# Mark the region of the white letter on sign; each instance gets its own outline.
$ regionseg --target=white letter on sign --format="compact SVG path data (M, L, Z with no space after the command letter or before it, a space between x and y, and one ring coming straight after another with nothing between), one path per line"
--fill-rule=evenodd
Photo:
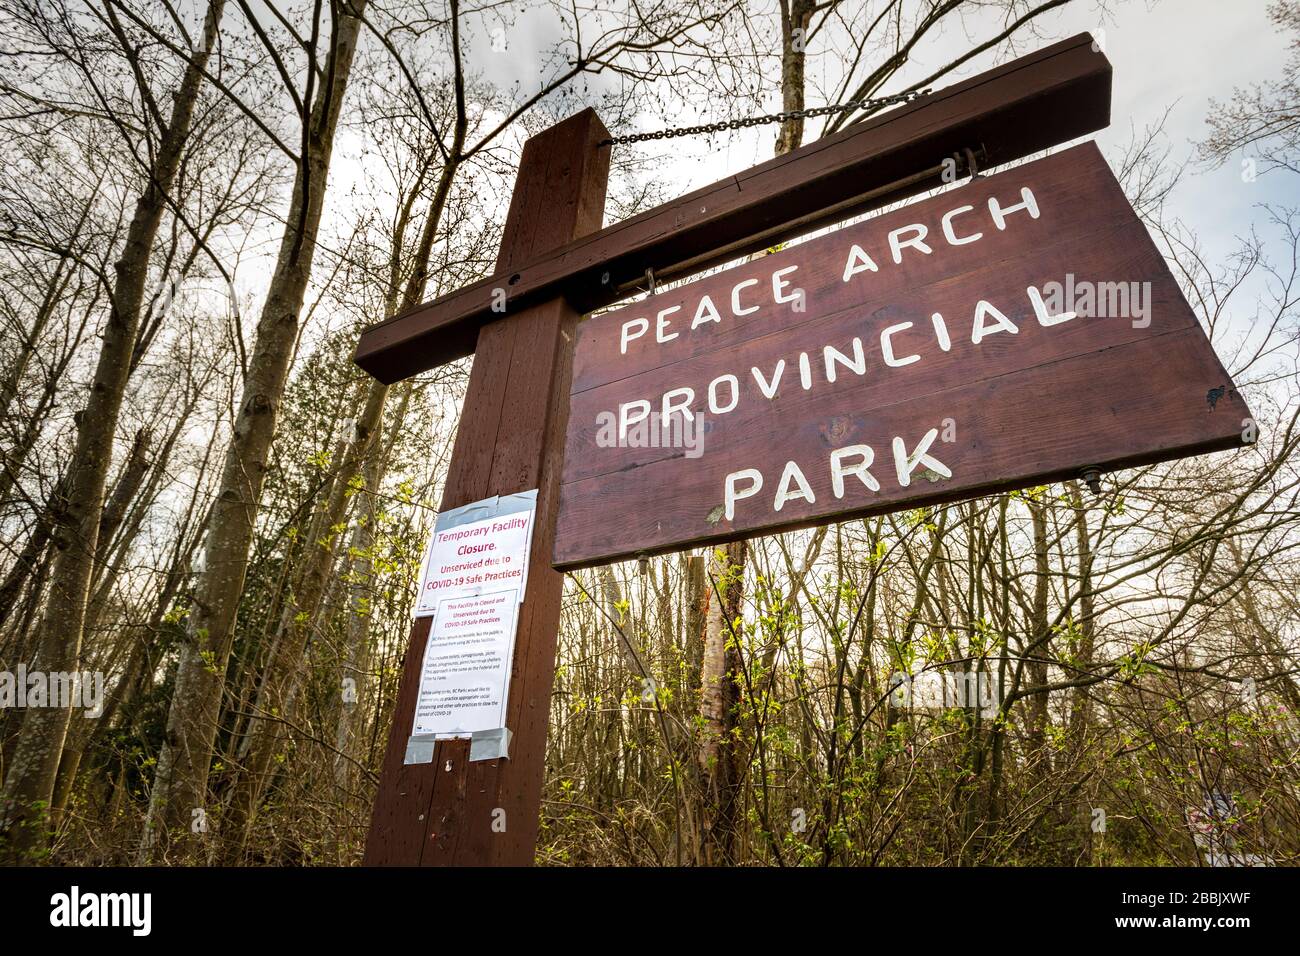
M735 510L735 502L756 495L762 487L763 481L761 473L756 469L750 468L728 474L725 480L725 516L728 521L734 520ZM746 489L738 490L736 486L740 480L749 480L752 484Z
M1002 331L1008 331L1014 334L1018 333L1018 327L1012 322L998 309L986 300L980 300L976 307L971 340L973 344L979 344L985 336ZM988 315L996 318L996 324L990 326L985 324L985 319Z
M852 341L853 355L852 359L840 352L832 346L828 345L824 347L823 352L827 382L834 383L837 378L836 362L841 363L859 376L866 375L866 364L863 343L859 337L855 337Z
M886 365L892 367L902 367L920 360L920 355L912 354L903 358L896 358L892 345L892 336L897 332L904 331L913 327L913 322L904 322L887 327L881 333L880 339L882 354Z
M791 284L782 277L798 269L797 264L775 271L772 276L772 284L774 301L780 303L793 302L800 298L800 293L797 289L787 295L783 293L785 289Z
M649 330L649 321L645 318L636 318L623 323L621 334L621 344L620 348L621 354L626 354L627 346L630 341L643 335ZM631 328L639 324L639 329L633 334L629 334Z
M787 501L799 498L803 498L811 503L815 503L815 495L795 461L787 461L774 501L774 510L779 512ZM789 490L792 482L797 485L797 490Z
M709 388L709 409L712 414L723 414L734 410L739 400L739 383L737 377L733 374L725 374L711 381ZM724 408L718 400L718 385L723 382L727 383L730 389L730 401Z
M952 246L972 243L983 237L981 232L976 232L969 236L962 238L956 236L952 226L952 219L958 215L974 210L972 205L965 205L952 210L945 214L942 219L942 229L945 237Z
M740 290L752 286L758 285L758 279L751 279L740 282L732 288L731 299L732 311L737 317L753 313L759 311L759 306L753 306L749 308L742 308L740 301Z
M1004 231L1006 227L1006 217L1008 213L1025 209L1033 219L1039 218L1039 209L1032 191L1027 187L1022 187L1021 192L1022 202L1008 207L1001 207L996 198L991 196L988 200L988 205L998 231Z
M923 438L913 453L909 456L903 439L897 436L892 440L898 481L901 487L909 487L911 473L923 464L942 477L951 477L952 473L948 467L928 454L929 447L938 436L938 428L933 428Z
M721 323L721 317L708 294L702 297L691 325L693 331L697 326L709 321Z
M869 255L859 246L854 243L848 257L843 275L843 281L847 282L854 275L863 271L877 272L878 268Z
M673 306L659 312L657 316L656 329L656 340L660 343L665 343L678 337L678 333L674 332L670 334L666 334L666 330L671 323L666 317L680 310L680 306Z
M845 475L857 476L870 491L877 492L881 489L879 483L868 470L874 459L874 451L867 445L859 444L844 447L831 452L830 465L833 491L837 499L843 498L845 493ZM853 455L860 456L861 460L858 464L848 467L843 464L844 458Z
M619 436L620 442L626 441L629 426L641 422L648 418L651 410L650 401L641 399L619 405ZM633 417L631 412L634 408L639 410L639 414Z
M661 416L663 427L667 427L674 413L681 412L684 420L693 420L694 416L689 407L695 398L694 389L689 386L666 391L662 398L662 409ZM681 401L674 401L680 397Z
M785 367L785 359L780 359L774 369L771 382L765 380L761 371L757 366L751 367L751 372L759 386L761 392L766 398L771 399L775 396Z
M1026 289L1032 303L1039 323L1046 328L1069 321L1076 317L1076 313L1072 311L1062 312L1054 316L1049 314L1049 309L1037 287L1031 285Z
M902 249L908 247L915 248L928 255L932 252L931 247L924 242L928 232L927 227L921 224L912 224L892 231L887 235L893 260L896 264L900 264L902 257ZM913 233L913 237L900 241L900 237L907 233Z

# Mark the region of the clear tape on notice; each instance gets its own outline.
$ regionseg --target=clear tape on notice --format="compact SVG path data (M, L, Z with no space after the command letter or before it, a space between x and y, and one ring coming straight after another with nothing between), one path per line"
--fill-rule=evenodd
M513 735L508 728L503 727L490 730L478 731L469 735L470 743L469 762L509 758L509 748ZM425 764L433 762L435 746L439 740L464 739L453 736L429 735L413 735L409 739L403 764Z

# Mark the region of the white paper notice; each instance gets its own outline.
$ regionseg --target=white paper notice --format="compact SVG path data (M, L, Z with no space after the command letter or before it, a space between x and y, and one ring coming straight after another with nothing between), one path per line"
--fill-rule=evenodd
M505 700L519 603L515 589L484 594L443 598L434 621L425 657L413 731L417 735L464 735L505 726Z
M531 541L534 511L528 510L483 519L446 528L436 528L424 564L420 591L415 610L416 617L437 615L441 601L448 596L462 596L511 588L522 590Z
M415 615L433 617L426 647L412 735L417 736L464 736L505 727L507 692L520 604L523 598L533 528L535 496L525 495L480 502L440 516L425 561ZM504 514L494 514L499 509L512 509ZM479 514L490 515L474 521Z

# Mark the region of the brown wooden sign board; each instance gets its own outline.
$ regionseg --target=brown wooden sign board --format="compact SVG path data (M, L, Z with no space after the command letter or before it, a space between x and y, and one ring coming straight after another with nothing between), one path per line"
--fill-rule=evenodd
M1073 478L1090 465L1102 471L1245 445L1247 410L1163 260L1095 145L1088 143L1006 171L590 319L579 327L554 552L555 567L572 568Z

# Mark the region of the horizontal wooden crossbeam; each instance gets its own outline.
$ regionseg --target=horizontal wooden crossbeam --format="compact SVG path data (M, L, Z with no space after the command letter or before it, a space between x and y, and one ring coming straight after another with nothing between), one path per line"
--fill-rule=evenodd
M358 366L387 384L473 353L480 327L537 302L562 295L582 313L615 303L651 269L660 281L688 274L942 184L943 160L967 149L982 149L987 165L1003 164L1105 127L1110 115L1111 66L1086 32L941 90L570 243L547 254L422 305L363 332L354 358Z

